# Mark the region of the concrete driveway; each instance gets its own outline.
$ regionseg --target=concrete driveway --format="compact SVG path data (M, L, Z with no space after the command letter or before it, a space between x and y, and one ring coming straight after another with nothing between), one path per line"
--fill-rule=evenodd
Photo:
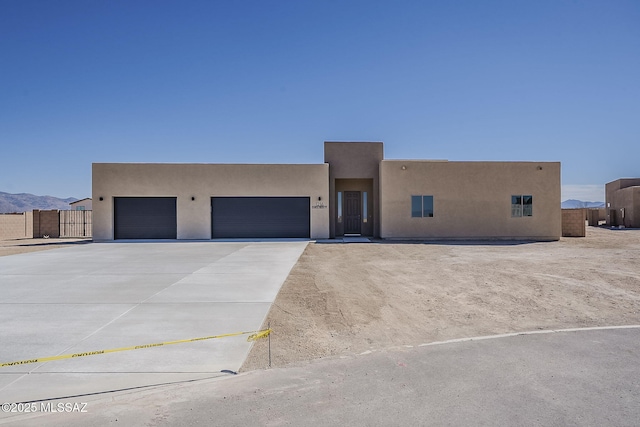
M35 358L116 348L259 329L284 280L306 246L307 241L263 242L146 242L92 244L0 258L0 363ZM224 375L221 370L238 370L251 348L246 336L242 336L40 363L0 368L0 402L26 402Z

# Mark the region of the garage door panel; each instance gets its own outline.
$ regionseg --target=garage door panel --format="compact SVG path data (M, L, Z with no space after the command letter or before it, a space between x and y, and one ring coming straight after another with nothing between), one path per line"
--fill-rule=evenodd
M212 238L310 238L310 199L306 197L213 197L212 202Z
M172 197L115 197L114 202L114 239L177 239L177 233L176 198Z

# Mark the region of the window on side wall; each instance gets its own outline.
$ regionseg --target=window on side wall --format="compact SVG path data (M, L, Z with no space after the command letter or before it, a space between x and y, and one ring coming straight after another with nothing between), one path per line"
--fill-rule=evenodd
M511 217L521 217L532 216L533 212L532 207L532 195L511 195Z
M425 217L433 217L434 213L433 196L429 195L411 195L411 216L416 218Z

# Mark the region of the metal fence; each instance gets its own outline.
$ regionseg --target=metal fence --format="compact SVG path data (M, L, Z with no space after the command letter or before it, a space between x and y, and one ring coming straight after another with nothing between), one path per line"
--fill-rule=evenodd
M92 237L92 210L61 210L59 213L60 233L60 237Z

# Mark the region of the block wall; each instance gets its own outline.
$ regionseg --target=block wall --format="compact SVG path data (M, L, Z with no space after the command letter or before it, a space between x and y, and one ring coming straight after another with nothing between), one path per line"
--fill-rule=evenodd
M600 221L606 221L607 217L606 208L591 208L587 210L587 220L589 226L598 226Z
M585 237L586 233L585 218L585 209L562 209L562 237Z
M14 214L0 214L0 239L7 239L30 238L33 236L32 231L32 212L24 212L26 213Z
M60 227L59 210L33 210L33 238L41 238L45 236L56 238L60 237Z

